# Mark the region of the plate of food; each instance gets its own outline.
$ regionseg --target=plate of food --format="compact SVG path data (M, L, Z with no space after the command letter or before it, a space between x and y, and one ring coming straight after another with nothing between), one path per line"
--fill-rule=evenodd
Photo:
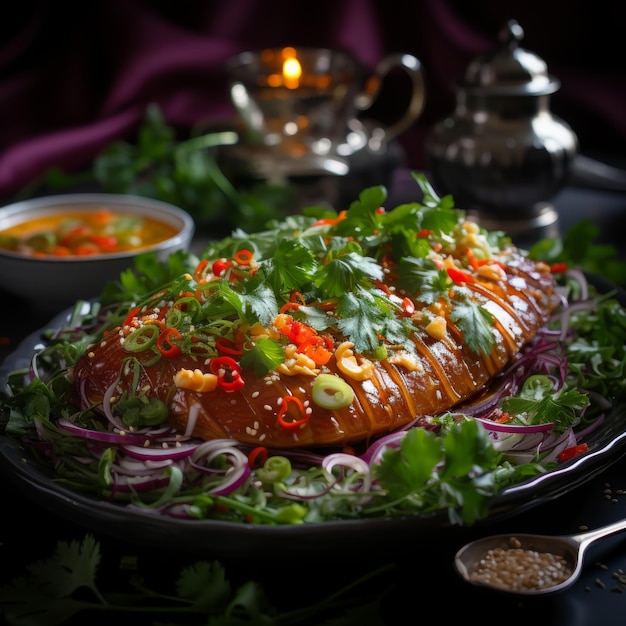
M386 211L384 187L366 188L345 212L317 207L269 224L267 230L251 233L238 230L195 254L180 251L162 263L146 253L93 301L78 302L25 341L3 364L0 433L0 467L40 504L87 526L135 541L216 555L271 554L278 550L313 556L325 548L347 550L368 541L383 551L402 544L405 539L458 531L513 515L577 487L622 455L626 442L624 418L626 313L615 291L599 289L577 269L538 260L514 246L505 233L487 231L455 208L451 197L439 198L423 176L414 174L423 198Z

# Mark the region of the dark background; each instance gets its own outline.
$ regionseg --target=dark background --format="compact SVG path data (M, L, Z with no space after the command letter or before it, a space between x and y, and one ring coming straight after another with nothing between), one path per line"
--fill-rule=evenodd
M549 2L482 0L319 0L315 2L244 0L217 1L207 0L93 0L86 2L36 0L12 4L13 18L0 22L0 199L8 199L53 165L69 171L88 168L93 158L115 138L132 138L150 101L159 103L167 122L184 134L200 122L230 119L232 112L224 72L224 61L233 54L246 49L286 45L346 48L370 68L387 52L409 52L419 57L426 75L427 105L419 121L400 138L410 168L424 167L423 138L434 122L453 111L455 97L451 86L476 56L496 47L499 32L509 19L516 18L526 33L521 45L545 60L551 73L561 81L561 88L551 99L552 112L566 121L578 135L581 153L624 164L626 149L626 85L620 2L616 0L553 0ZM377 111L382 118L391 111Z
M562 87L551 99L552 110L577 132L582 153L626 165L626 82L620 0L525 0L416 0L412 1L336 0L219 0L89 0L85 2L33 0L11 4L11 17L0 20L0 200L8 200L52 166L73 170L88 168L96 155L116 138L132 139L150 102L158 102L168 122L185 135L196 125L233 116L224 73L224 60L239 51L268 46L327 46L347 49L371 68L387 52L413 52L423 63L427 86L427 105L419 121L401 139L409 168L424 167L423 138L435 121L450 113L454 105L453 80L463 74L471 60L496 46L498 31L513 17L525 28L523 46L544 59ZM330 558L320 572L288 554L225 564L228 578L240 584L251 579L262 582L275 607L292 608L337 591L388 558L396 564L383 583L393 586L382 607L386 623L418 622L426 610L448 618L477 619L485 624L566 624L570 626L623 626L626 586L615 581L614 573L626 571L626 543L622 534L591 552L581 579L570 591L534 601L482 593L460 582L451 569L452 557L466 538L448 538L440 544L416 533L415 539L392 554L380 556L374 545L347 552L320 541L320 559ZM28 563L52 557L57 541L81 541L88 530L77 516L62 516L42 506L39 494L5 475L1 491L4 506L0 515L0 586L23 574ZM623 442L618 444L606 470L584 485L493 528L493 532L527 532L570 533L622 519L626 513L626 465ZM125 528L94 534L102 546L101 585L105 590L126 590L128 557L137 557L139 572L168 591L181 566L188 566L206 555L176 551L176 546L141 546L123 539ZM564 227L583 218L592 218L610 243L621 246L626 211L623 192L567 188L554 200ZM0 347L0 362L14 351L20 340L48 322L50 314L0 293L0 335L11 341ZM92 614L79 616L73 623L97 622ZM366 603L368 590L359 588L354 593ZM616 498L606 499L608 486Z

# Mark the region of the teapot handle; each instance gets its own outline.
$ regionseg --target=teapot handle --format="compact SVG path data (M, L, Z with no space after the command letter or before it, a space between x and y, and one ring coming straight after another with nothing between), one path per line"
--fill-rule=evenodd
M364 111L370 108L378 97L383 83L383 79L395 69L400 67L409 77L412 85L411 96L404 114L392 124L383 128L386 140L389 141L399 135L406 130L417 120L423 109L425 101L425 87L422 66L421 62L413 55L400 53L387 56L377 64L372 74L367 80L362 91L355 97L355 105L358 110Z

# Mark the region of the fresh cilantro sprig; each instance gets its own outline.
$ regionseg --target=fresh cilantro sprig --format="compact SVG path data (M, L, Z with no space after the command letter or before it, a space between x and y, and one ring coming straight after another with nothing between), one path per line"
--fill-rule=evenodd
M589 219L584 219L570 227L563 237L546 238L535 244L529 250L529 257L535 260L541 260L552 265L564 263L571 268L578 268L605 278L619 286L626 287L626 261L620 258L617 249L609 244L598 244L597 239L600 232L599 226Z
M112 621L122 616L132 619L134 624L177 623L282 626L295 626L313 623L332 617L345 625L366 623L383 626L381 602L391 585L386 581L393 564L382 565L341 589L308 605L293 609L280 609L272 605L261 585L251 580L234 589L223 565L217 561L196 561L182 568L174 584L174 589L167 592L149 585L139 566L129 572L121 569L112 590L102 591L98 578L103 557L100 545L92 535L88 534L81 541L59 541L51 558L34 562L26 566L27 574L15 577L10 584L0 586L0 616L11 626L43 625L54 626L68 623L74 618ZM380 591L373 595L366 583L377 581ZM357 593L361 586L364 593Z
M200 224L227 230L238 226L253 231L263 228L270 219L289 214L293 209L297 190L291 185L281 185L261 180L244 164L228 167L219 157L217 148L233 144L237 139L235 131L218 130L206 132L194 128L189 135L181 137L175 127L167 124L158 105L153 103L147 106L144 117L132 140L115 139L96 155L88 169L81 171L67 172L55 167L50 168L41 179L23 188L17 195L17 200L47 191L89 186L106 193L129 194L152 198L167 202L184 209Z
M438 435L424 428L410 429L403 438L398 448L387 448L383 454L380 464L372 466L374 474L393 502L396 510L414 511L416 507L425 512L439 510L443 504L447 507L451 522L470 525L487 514L491 500L495 494L518 475L519 469L502 462L502 458L492 445L486 430L479 426L476 421L468 418L459 423L448 421L452 424L445 427L447 419L443 416L444 432Z
M583 314L576 312L570 316L568 323L574 338L567 346L568 360L568 379L571 385L600 393L606 397L619 399L626 397L626 310L615 298L599 298L595 308Z

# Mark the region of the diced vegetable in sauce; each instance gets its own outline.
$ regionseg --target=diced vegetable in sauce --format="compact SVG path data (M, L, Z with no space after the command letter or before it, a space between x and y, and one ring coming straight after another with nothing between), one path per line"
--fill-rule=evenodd
M15 225L0 232L0 248L29 256L39 257L50 256L56 257L83 256L138 250L155 244L172 237L177 231L175 227L150 217L112 211L103 206L95 210L53 212Z

